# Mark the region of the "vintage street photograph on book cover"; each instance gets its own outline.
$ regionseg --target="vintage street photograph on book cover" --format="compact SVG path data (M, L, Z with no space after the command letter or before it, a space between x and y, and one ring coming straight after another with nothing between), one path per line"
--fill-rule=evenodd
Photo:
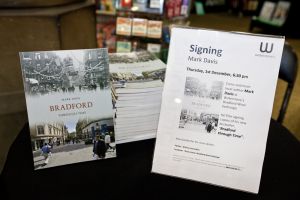
M138 51L140 52L122 53L113 53L109 55L110 59L110 69L112 85L113 100L116 114L115 115L115 123L116 139L117 143L122 143L154 138L156 134L160 109L162 89L163 89L166 65L160 60L152 54L146 51Z
M258 194L267 139L279 69L285 37L273 36L267 36L251 34L199 29L173 27L167 67L157 132L155 149L153 159L152 172L211 184Z
M34 169L40 169L74 163L116 157L113 115L113 108L111 94L111 89L109 79L109 65L107 49L87 49L85 50L43 51L35 52L20 52L20 58L29 122L34 165Z

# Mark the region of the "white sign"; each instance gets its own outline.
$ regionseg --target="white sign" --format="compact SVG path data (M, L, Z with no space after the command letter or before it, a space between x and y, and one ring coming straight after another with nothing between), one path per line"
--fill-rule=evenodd
M241 33L222 32L210 30L173 28L162 100L152 172L194 180L254 193L258 193L261 174L274 97L284 41L284 37L274 37Z

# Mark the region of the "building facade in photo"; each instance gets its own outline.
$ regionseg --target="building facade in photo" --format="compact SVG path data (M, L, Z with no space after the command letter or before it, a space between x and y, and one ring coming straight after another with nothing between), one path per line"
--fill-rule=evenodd
M94 121L92 121L88 123L83 127L82 128L82 135L86 138L90 138L94 140L97 135L101 136L101 135L103 136L109 133L114 132L114 127L113 120L112 118L108 118L106 119L102 119Z
M68 130L66 126L62 123L47 123L43 124L38 124L31 128L36 129L32 131L31 130L32 136L31 134L32 142L32 148L33 150L37 150L41 148L45 143L56 144L63 144L65 141L68 135Z

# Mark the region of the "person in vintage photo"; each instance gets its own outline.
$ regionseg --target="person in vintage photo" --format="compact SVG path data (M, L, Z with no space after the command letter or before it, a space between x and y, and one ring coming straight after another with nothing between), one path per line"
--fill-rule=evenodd
M111 137L109 133L106 133L105 136L104 140L105 140L106 149L109 150L111 148L110 145L111 141Z
M42 145L41 151L42 151L41 155L44 157L45 161L44 160L44 165L47 165L49 163L49 159L51 155L51 146L49 144L45 143L43 147Z
M96 150L97 159L101 159L105 158L106 154L106 150L107 150L105 142L103 138L100 137L102 136L97 136L96 143L96 147L95 152Z
M214 121L215 120L212 120L208 122L206 128L207 133L210 133L215 130L216 126L215 128L216 124Z

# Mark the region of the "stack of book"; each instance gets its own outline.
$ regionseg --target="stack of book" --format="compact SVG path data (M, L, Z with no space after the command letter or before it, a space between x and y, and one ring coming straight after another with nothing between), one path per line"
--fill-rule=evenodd
M165 7L166 9L166 14L168 18L172 18L182 16L187 17L189 12L189 8L191 1L189 0L167 0L166 3Z
M146 139L155 138L158 123L161 101L166 65L160 60L153 55L146 51L140 51L142 52L120 53L110 54L110 70L112 83L112 93L115 111L115 125L116 139L117 143L123 143Z
M116 23L116 33L117 35L132 36L155 38L160 39L162 35L162 29L163 25L162 21L158 20L148 20L144 18L136 18L118 17Z
M145 13L149 13L162 14L164 5L164 0L118 0L116 4L115 4L118 10L125 11L141 12Z
M115 19L111 17L97 17L97 23L96 28L97 34L96 36L97 40L97 44L99 48L108 48L108 52L115 52L116 50L116 34L115 36L116 28Z

